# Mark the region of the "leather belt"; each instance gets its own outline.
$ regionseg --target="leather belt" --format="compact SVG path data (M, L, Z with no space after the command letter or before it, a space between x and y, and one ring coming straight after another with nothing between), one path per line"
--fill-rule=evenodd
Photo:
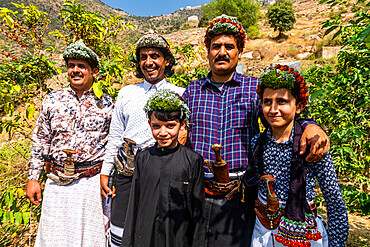
M238 190L241 183L242 182L238 179L233 180L228 183L219 183L213 180L209 179L205 179L205 193L210 196L215 197L224 197L228 200L231 200L235 194Z
M96 175L101 172L102 164L104 162L84 162L80 163L75 163L76 166L81 167L82 165L82 168L75 169L75 174L80 173L80 176L78 177L92 177ZM57 171L64 172L64 168L57 165L51 164L50 162L46 162L46 172L51 172L56 175L59 175L55 172ZM85 168L83 167L88 165L90 164L91 165Z

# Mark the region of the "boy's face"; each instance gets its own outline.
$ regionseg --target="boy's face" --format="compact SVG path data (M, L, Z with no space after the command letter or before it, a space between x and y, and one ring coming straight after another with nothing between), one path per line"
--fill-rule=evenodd
M269 88L265 88L263 93L262 106L263 113L265 118L273 129L280 128L293 127L293 122L295 115L300 113L304 108L301 104L296 105L296 100L289 89L284 88L276 89Z
M164 79L165 75L165 69L169 64L171 58L169 55L166 59L160 50L156 48L140 48L139 54L140 68L145 78L149 83L154 84L158 83L159 82Z
M181 124L178 120L166 121L162 121L158 119L152 114L149 121L148 121L152 131L152 134L154 138L158 143L158 147L169 148L173 148L177 146L177 142L180 129L184 129L186 124L186 120L184 120Z

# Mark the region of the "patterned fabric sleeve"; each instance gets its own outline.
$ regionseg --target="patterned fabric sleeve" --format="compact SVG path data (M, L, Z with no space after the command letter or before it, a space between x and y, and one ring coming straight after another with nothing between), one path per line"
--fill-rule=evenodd
M316 121L313 119L308 119L298 118L298 120L302 127L305 128L309 125L312 124L318 125Z
M40 176L43 169L44 162L42 157L42 153L49 154L50 142L52 138L52 133L49 120L47 116L47 111L46 107L48 99L48 95L44 101L37 121L32 135L33 144L31 152L31 156L29 162L29 171L28 180L38 180Z
M325 200L327 211L328 224L329 246L346 246L346 240L348 235L349 229L348 219L346 207L339 187L339 183L336 174L335 168L330 154L320 161L315 163L310 163L310 166L315 174L319 183L322 192Z

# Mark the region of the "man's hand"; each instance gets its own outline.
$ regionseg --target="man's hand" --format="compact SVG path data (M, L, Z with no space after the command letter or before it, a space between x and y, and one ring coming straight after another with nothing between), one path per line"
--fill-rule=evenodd
M116 196L115 192L115 188L114 185L112 189L111 190L108 186L108 184L109 176L101 174L100 175L101 192L101 194L106 198L107 198L107 194L112 195L112 198Z
M300 155L303 155L306 151L307 146L310 145L311 147L309 155L306 157L306 161L311 162L316 162L327 156L322 153L325 151L329 151L330 149L330 142L329 138L326 134L322 129L322 128L317 125L313 124L310 124L305 128L300 141Z
M178 142L183 145L185 145L187 140L187 133L188 135L187 129L183 128L185 129L180 129L178 137Z
M26 194L29 199L30 199L31 203L36 204L34 205L39 205L41 201L41 188L39 183L38 180L28 180L26 191Z

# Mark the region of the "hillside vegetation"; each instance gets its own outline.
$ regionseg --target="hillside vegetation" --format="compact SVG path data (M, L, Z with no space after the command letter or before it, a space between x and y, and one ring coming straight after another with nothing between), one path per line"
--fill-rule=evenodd
M131 60L134 42L147 30L153 29L165 36L171 45L177 61L174 75L168 80L177 85L186 87L190 81L206 75L208 71L207 52L203 43L205 28L192 28L187 21L188 16L201 14L201 8L182 9L172 14L154 17L139 17L131 16L121 10L111 8L98 0L82 0L74 4L66 0L45 1L39 0L17 1L26 5L22 10L28 10L28 2L38 7L27 14L17 13L19 19L11 21L0 18L0 111L2 115L0 121L0 246L32 246L35 237L40 207L31 206L24 194L25 184L27 180L27 163L31 149L31 132L36 121L43 97L50 91L68 85L61 51L74 40L81 38L101 55L102 66L93 89L97 96L105 92L116 98L119 89L125 85L138 82ZM318 0L295 0L294 5L296 21L294 28L281 37L268 24L266 18L259 19L260 35L247 41L241 61L245 75L257 76L273 62L301 61L303 72L310 86L311 100L311 114L330 136L332 157L335 163L350 218L350 234L347 246L370 246L370 194L369 190L370 138L370 51L369 0L351 1L341 5L338 0L329 1L338 5L318 4ZM341 45L342 52L334 52L331 58L316 58L318 50L327 45L332 46ZM319 191L317 203L321 214L326 215L323 200ZM7 1L0 0L1 7L16 8ZM266 8L261 8L261 15L265 16ZM333 40L333 34L338 31L340 35ZM325 36L330 29L334 31ZM30 22L24 21L30 16ZM84 5L80 10L78 4ZM57 30L53 35L48 33ZM63 10L59 9L66 3Z

